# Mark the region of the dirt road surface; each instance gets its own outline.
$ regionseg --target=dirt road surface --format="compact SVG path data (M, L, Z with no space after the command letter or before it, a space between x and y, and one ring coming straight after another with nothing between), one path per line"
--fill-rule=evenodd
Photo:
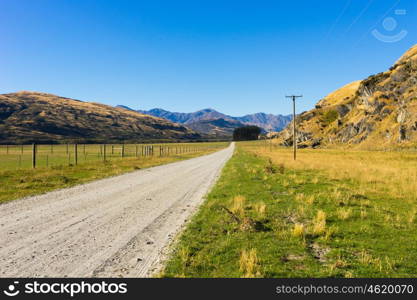
M184 223L196 210L220 173L223 166L233 153L234 145L232 144L227 148L209 155L138 171L66 189L10 202L0 206L0 277L147 277L159 268L167 247Z

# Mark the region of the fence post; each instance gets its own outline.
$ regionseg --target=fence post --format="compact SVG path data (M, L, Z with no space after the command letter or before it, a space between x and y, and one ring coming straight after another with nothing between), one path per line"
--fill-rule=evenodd
M121 157L124 158L125 152L124 154L125 150L125 146L126 145L122 144L121 153Z
M36 168L36 145L34 142L32 145L32 168Z
M68 142L66 145L66 152L68 155L69 151L68 146L69 148Z
M74 153L75 165L79 164L78 163L78 146L75 142L74 147Z
M103 161L106 162L106 144L103 144Z
M23 154L23 143L21 146L21 154Z
M138 145L135 145L135 157L138 157Z

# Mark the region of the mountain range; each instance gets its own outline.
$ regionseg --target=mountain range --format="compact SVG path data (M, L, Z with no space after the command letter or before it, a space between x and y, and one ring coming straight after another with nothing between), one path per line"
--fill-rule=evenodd
M394 146L415 146L417 142L417 45L406 52L388 71L373 75L364 80L353 82L330 94L316 104L315 108L296 117L298 131L297 140L301 147L315 147L337 145L347 145L373 149L381 148L385 149ZM284 145L292 145L292 126L289 126L278 135L278 142Z
M213 109L209 108L190 113L172 112L160 108L156 108L147 111L143 110L138 110L138 112L145 114L167 119L173 122L182 124L198 132L218 137L225 136L231 136L234 129L248 125L255 125L267 132L277 132L282 130L291 121L292 116L277 115L261 113L252 114L241 117L235 117L221 113ZM117 107L120 107L131 110L131 108L120 105Z

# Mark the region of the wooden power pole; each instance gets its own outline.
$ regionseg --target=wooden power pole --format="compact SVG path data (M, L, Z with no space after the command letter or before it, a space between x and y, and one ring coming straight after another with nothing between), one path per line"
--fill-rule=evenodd
M294 160L296 160L297 154L296 155L297 149L297 145L296 126L296 120L295 105L296 99L299 98L304 97L301 95L299 96L293 95L289 96L286 96L286 98L291 98L293 102L293 152Z

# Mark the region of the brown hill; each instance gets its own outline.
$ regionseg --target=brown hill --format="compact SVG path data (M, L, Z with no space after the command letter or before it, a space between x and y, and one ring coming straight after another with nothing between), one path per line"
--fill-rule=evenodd
M417 46L414 46L386 72L371 76L364 80L352 83L332 93L317 103L315 109L300 114L297 118L298 128L298 141L301 147L312 147L338 145L342 144L372 148L383 148L395 146L411 146L417 144ZM277 137L280 143L286 145L292 145L292 123Z
M171 122L164 119L142 114L137 112L95 103L85 102L44 93L22 91L22 92L0 95L0 143L26 143L35 142L42 143L71 141L86 142L103 142L130 141L135 142L169 140L186 140L199 138L200 135L185 127Z

